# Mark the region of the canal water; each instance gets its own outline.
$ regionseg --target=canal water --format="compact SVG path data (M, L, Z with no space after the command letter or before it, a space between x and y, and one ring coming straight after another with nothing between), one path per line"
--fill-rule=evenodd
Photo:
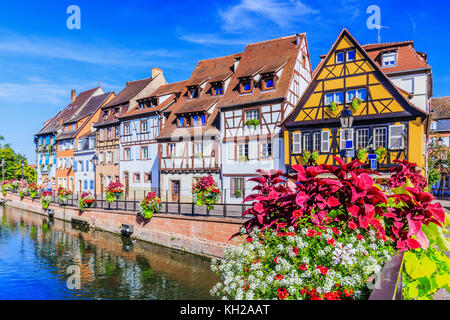
M202 300L213 299L208 291L219 281L217 277L210 269L210 259L139 241L133 242L126 238L105 232L85 230L69 223L13 208L0 208L0 300L19 299L27 300L46 299L56 300L77 299L153 299L160 300L197 299Z

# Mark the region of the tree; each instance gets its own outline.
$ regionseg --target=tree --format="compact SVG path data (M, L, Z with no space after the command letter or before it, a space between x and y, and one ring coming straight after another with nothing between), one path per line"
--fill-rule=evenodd
M4 179L8 180L15 179L22 179L22 171L21 162L24 161L24 165L23 174L25 180L30 183L32 182L36 182L37 178L37 174L35 169L28 166L27 160L25 156L15 152L8 144L0 145L0 163L3 159L5 160L4 175ZM0 172L0 178L3 178L3 172ZM0 141L2 141L3 136L0 136Z

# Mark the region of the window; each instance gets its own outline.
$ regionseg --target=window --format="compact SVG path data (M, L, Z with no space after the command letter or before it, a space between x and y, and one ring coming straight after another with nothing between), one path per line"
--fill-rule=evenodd
M244 80L246 81L242 81L240 87L240 93L248 93L252 91L252 87L251 82L250 80Z
M108 164L113 162L112 156L113 157L112 151L108 151L106 154L106 163L108 163Z
M148 121L146 120L144 121L142 121L141 124L141 129L143 133L148 132Z
M170 143L169 145L168 143L168 156L174 156L175 154L175 149L176 145L174 143Z
M310 151L310 133L307 133L303 134L303 150L307 150Z
M369 130L367 129L359 129L357 130L356 131L356 149L365 148L369 147L368 146L369 136Z
M380 146L385 148L386 147L387 129L385 128L375 128L374 131L374 147L375 149Z
M321 133L320 132L317 132L313 133L313 151L319 151L320 149L320 137Z
M198 115L194 115L193 119L194 123L194 126L198 126L199 124L199 116Z
M431 130L437 130L437 121L432 121L430 127Z
M185 118L184 117L180 117L179 120L179 126L181 127L185 126Z
M151 172L149 173L144 173L144 182L146 182L150 183L152 180L152 174Z
M236 198L243 198L244 194L245 185L245 181L244 178L238 177L235 177L231 178L231 197Z
M105 157L104 152L100 152L99 155L99 161L100 163L104 163L105 159Z
M194 99L198 98L198 87L192 87L194 88L190 88L188 94L188 98L190 99Z
M263 79L262 84L262 90L267 90L274 89L274 78L272 77L270 78Z
M138 183L140 183L140 173L134 173L133 178L133 182Z
M250 110L246 110L245 113L245 119L246 121L251 119L255 119L259 120L259 110L257 109L254 109Z
M248 159L248 155L249 151L248 144L238 144L238 154L239 160L246 160Z
M344 92L334 92L330 93L326 93L325 95L325 99L324 104L327 105L334 101L335 103L339 104L344 102L343 93Z
M345 129L340 129L340 150L345 150L346 148L346 141L353 141L353 135L354 129L350 129L344 130Z
M223 85L221 83L213 85L213 88L212 88L214 96L215 95L223 95Z
M114 139L113 136L113 132L112 128L108 128L107 130L108 134L108 140L110 140Z
M301 133L293 133L292 136L292 152L295 154L300 154L301 152Z
M141 150L141 159L144 160L148 160L149 158L149 151L148 147L142 147Z
M396 66L397 55L396 52L392 52L388 53L384 53L382 56L382 67L391 67Z
M198 154L203 152L203 143L201 142L195 142L194 145L194 154L197 155L198 155Z
M346 52L346 58L347 62L351 62L355 60L355 50L350 50Z
M409 78L407 79L402 79L402 89L410 93L414 93L414 80L413 78Z
M124 126L124 135L130 135L131 133L131 127L129 123L125 123Z
M337 52L336 55L336 64L339 64L344 62L344 52Z
M272 157L272 143L262 143L261 148L261 158L263 158L263 159Z
M204 125L206 124L206 115L202 114L204 115L201 115L201 124Z
M131 160L131 150L130 148L126 148L125 150L124 148L124 157L126 161L127 161Z
M363 88L359 89L349 90L346 92L346 102L349 103L355 98L361 99L362 101L366 101L367 97L367 89Z
M389 127L389 149L397 150L405 148L404 147L403 135L404 125L392 125L390 126Z

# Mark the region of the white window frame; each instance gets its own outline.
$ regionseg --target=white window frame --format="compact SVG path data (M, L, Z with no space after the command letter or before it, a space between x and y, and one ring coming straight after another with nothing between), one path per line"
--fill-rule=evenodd
M321 141L320 143L321 137L321 132L313 132L312 135L312 150L315 151L320 151L321 149ZM316 147L317 145L317 149Z
M402 123L401 125L391 125L389 126L388 135L388 148L391 150L400 150L404 149L405 142L404 139L403 133L405 129L405 127ZM396 130L400 129L401 127L401 134L393 134L392 130ZM400 141L400 145L398 146L396 145L398 141ZM394 139L397 139L396 142L391 141Z
M273 157L273 146L271 142L266 142L261 144L261 158L263 159L267 159ZM270 153L269 151L270 148Z
M320 144L321 148L321 152L324 153L328 153L330 150L330 132L328 131L321 131L321 142Z
M308 131L306 134L305 132L302 136L303 150L307 150L309 151L311 147L311 135ZM305 139L308 138L307 140ZM305 142L308 141L307 143Z
M245 121L252 119L254 119L259 120L260 118L259 110L257 109L251 109L249 110L245 110Z
M402 85L402 89L412 94L414 94L414 78L410 77L412 78L407 78L401 79ZM408 82L410 82L410 88L406 88L404 84Z
M374 147L375 149L379 146L386 148L387 143L387 139L388 131L386 127L377 127L379 128L374 128L373 135ZM383 137L384 135L384 140L382 144L379 143L379 137L382 135L378 132L382 132L380 131L384 131Z
M295 154L300 154L302 151L302 137L300 132L294 132L296 133L292 133L292 153Z
M389 67L393 67L397 66L397 52L387 52L382 54L382 67L385 68ZM394 63L392 64L388 63L390 64L386 65L385 61L393 61Z
M330 92L325 94L324 97L324 105L328 105L332 102L334 101L335 102L338 104L342 104L344 101L344 95L343 91L338 91L334 92ZM338 100L337 98L339 93L341 93L342 100ZM332 96L332 97L329 96L333 95Z
M356 57L356 51L354 49L346 51L345 56L347 62L351 62L355 61ZM354 52L354 57L353 59L349 59L349 52Z

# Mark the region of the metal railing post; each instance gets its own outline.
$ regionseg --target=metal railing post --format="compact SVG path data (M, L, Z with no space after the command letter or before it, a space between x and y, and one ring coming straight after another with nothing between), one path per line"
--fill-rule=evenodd
M223 200L224 198L223 205L223 216L226 217L227 215L227 211L226 196L226 189L224 189L223 198L224 196Z
M166 189L166 206L165 210L166 208L165 212L167 215L168 211L168 192Z
M134 196L133 207L133 211L136 211L136 190L134 190Z

